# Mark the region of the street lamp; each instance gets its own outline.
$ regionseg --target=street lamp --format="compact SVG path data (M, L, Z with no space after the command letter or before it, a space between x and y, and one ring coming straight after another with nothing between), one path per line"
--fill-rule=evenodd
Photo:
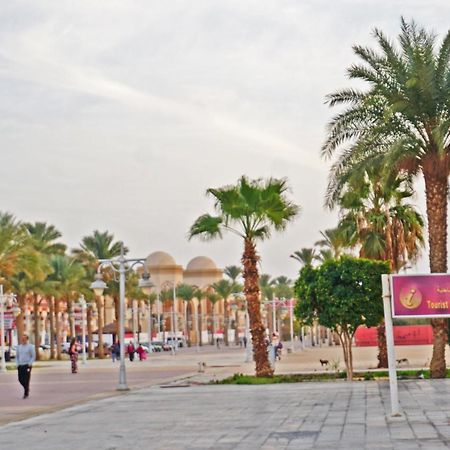
M178 346L178 337L177 339L178 331L177 321L176 308L177 305L176 300L177 300L176 295L176 283L175 282L167 281L162 284L168 286L172 285L172 290L173 300L171 318L171 326L172 342L172 346L173 352L176 352L176 350Z
M96 295L101 296L104 290L107 286L102 277L101 270L106 267L110 267L114 272L119 273L119 285L120 317L119 330L120 354L119 385L118 383L117 390L121 391L129 389L126 382L125 355L125 349L124 344L125 334L124 330L125 324L125 276L126 272L131 271L135 265L140 264L144 266L144 275L139 281L139 286L145 293L144 288L148 292L153 286L145 266L145 258L133 259L128 259L124 257L123 243L122 245L119 257L112 259L100 259L100 261L94 281L90 286Z
M0 317L1 339L1 354L2 358L1 367L1 372L6 373L5 346L5 320L4 316L6 304L8 302L14 303L15 299L15 295L11 294L7 295L4 295L3 290L3 285L0 285Z
M251 334L250 330L249 317L247 300L245 294L241 292L237 293L232 293L235 299L243 300L245 305L245 327L246 349L246 355L245 362L251 362L253 358L252 355L253 351L253 347Z
M272 298L272 305L273 311L276 311L276 306L280 306L281 313L282 315L289 314L290 324L291 349L292 352L294 352L294 336L293 317L293 313L294 299L285 299L284 297L279 299ZM274 330L276 327L274 324Z
M85 299L83 294L81 295L78 301L78 303L81 307L82 313L82 364L85 365L86 363L86 332L87 312L87 308L88 304Z

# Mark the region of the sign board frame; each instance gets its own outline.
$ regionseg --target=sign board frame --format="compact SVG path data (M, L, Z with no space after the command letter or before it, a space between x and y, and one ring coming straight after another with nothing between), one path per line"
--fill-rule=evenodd
M450 318L450 274L442 273L434 273L432 274L416 274L412 275L406 274L394 274L390 275L391 309L393 318ZM428 314L420 313L420 308L424 309L422 304L429 301L433 304L447 304L445 308L435 307L437 313L433 314ZM402 287L400 292L397 292L398 287L394 284L403 284L411 287L410 292L412 293L410 298L411 302L411 306L405 306L404 298L400 298L405 287ZM397 313L400 307L404 311L417 309L418 313L406 314ZM447 312L438 313L438 311L444 311L446 308ZM437 291L434 295L431 291ZM398 283L394 282L398 279Z

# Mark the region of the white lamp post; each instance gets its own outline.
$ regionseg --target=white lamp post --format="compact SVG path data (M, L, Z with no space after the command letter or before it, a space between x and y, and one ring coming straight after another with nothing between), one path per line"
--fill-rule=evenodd
M5 321L4 316L6 304L7 300L8 301L14 302L15 298L13 294L8 295L4 295L3 290L3 285L0 285L0 322L1 342L0 340L1 346L1 358L2 356L1 365L1 372L6 373L7 369L6 370L5 349Z
M82 315L82 364L86 366L86 326L87 314L86 305L87 307L86 301L83 295L81 295L79 301L80 307L81 305Z
M139 286L145 293L149 291L153 285L147 272L145 266L145 258L133 259L128 259L124 257L123 245L121 245L121 252L119 257L112 259L103 259L99 260L100 264L94 281L90 286L94 291L96 295L102 295L104 290L107 286L102 277L101 270L106 267L110 267L114 272L119 273L120 313L119 333L120 349L120 358L119 381L117 388L118 391L128 390L126 379L125 356L125 348L124 344L125 334L125 276L126 272L132 270L136 264L140 264L144 266L145 270L145 275L139 281Z

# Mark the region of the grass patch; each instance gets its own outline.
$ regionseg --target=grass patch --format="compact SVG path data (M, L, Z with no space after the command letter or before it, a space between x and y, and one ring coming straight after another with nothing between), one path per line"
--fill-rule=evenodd
M276 375L272 377L258 377L251 375L245 375L241 373L237 373L232 376L220 381L214 382L214 384L256 385L286 383L292 383L312 381L334 381L340 379L346 379L346 372L339 372L337 373L322 373L300 374ZM371 380L379 380L388 379L389 375L388 371L368 371L364 372L354 372L354 381ZM428 369L423 370L397 370L397 378L401 380L408 379L430 379L430 373ZM446 378L450 378L450 369L447 369L447 373Z

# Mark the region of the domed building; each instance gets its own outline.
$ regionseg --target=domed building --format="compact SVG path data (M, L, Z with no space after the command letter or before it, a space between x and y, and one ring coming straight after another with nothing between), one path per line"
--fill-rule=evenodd
M164 341L169 337L176 336L183 336L188 342L197 343L201 334L203 342L208 342L208 323L205 319L207 314L212 314L211 307L217 312L217 319L224 306L217 304L212 306L204 296L200 299L195 297L186 302L177 294L175 288L182 284L193 286L204 291L214 283L222 278L223 271L218 268L213 260L206 256L199 256L191 259L184 270L182 266L177 264L174 258L168 253L161 251L156 251L147 256L145 264L150 274L156 296L152 305L152 318L153 327L152 334L160 340Z
M189 261L184 272L184 282L188 284L204 288L209 286L222 278L222 270L217 268L217 266L211 258L204 256L198 256Z
M150 254L146 259L145 264L150 274L152 281L154 284L157 291L165 288L164 285L183 283L183 268L181 265L177 265L175 259L168 253L161 251L157 251Z

